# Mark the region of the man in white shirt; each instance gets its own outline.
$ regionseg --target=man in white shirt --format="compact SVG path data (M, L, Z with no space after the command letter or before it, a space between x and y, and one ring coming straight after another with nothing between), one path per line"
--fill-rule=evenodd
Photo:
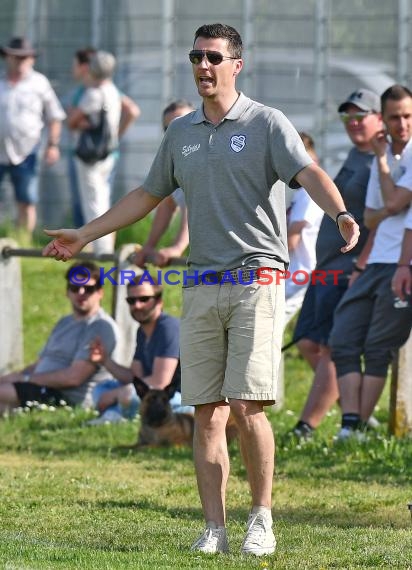
M372 248L369 255L366 268L343 297L335 313L334 324L330 338L332 358L336 366L342 414L342 428L337 436L341 441L350 437L364 438L362 430L371 415L383 389L392 355L408 338L412 322L412 306L397 308L390 285L399 260L406 213L412 198L412 92L404 86L394 85L381 94L382 117L386 130L377 133L372 142L375 154L367 190L365 217L365 223L371 231L376 230Z
M304 188L299 188L293 192L292 201L287 213L287 221L288 247L290 259L289 269L290 277L285 280L285 296L286 300L285 311L285 327L301 307L304 299L311 273L316 265L316 243L317 237L324 212L310 197ZM315 151L313 139L307 133L299 132L308 154L318 164L318 158Z
M62 121L66 116L47 78L33 69L36 52L25 38L16 37L11 39L8 45L0 48L0 54L4 59L6 67L5 73L0 78L0 183L5 174L9 174L14 189L17 205L17 226L31 234L36 226L36 205L38 198L37 156L43 128L47 123L48 131L48 139L44 157L46 164L52 165L60 158L59 145Z

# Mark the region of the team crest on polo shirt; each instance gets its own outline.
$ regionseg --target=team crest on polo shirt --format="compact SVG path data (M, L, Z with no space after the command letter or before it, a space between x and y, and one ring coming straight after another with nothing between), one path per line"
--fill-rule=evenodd
M241 152L244 148L246 144L246 137L243 135L233 135L230 140L230 146L233 151L237 153Z

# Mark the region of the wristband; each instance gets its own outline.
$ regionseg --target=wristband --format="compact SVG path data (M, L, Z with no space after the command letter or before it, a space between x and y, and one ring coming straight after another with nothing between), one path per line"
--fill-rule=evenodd
M54 147L58 148L59 146L60 145L56 142L49 141L47 144L48 149L49 148Z
M355 218L353 214L348 211L341 211L343 212L339 212L336 217L335 220L337 226L339 229L339 219L340 217L345 215L348 216L354 220L355 220Z
M398 267L411 267L411 265L409 264L398 263L397 266Z
M354 264L353 267L353 271L360 272L360 273L364 271L364 269L359 267L357 264Z

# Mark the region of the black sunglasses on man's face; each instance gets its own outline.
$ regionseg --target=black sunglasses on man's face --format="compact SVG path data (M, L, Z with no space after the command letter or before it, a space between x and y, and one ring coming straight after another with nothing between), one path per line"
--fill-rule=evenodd
M221 64L223 60L232 60L239 59L234 57L226 56L217 51L201 50L192 50L189 54L189 59L192 64L200 64L205 56L209 63L213 65L217 65Z

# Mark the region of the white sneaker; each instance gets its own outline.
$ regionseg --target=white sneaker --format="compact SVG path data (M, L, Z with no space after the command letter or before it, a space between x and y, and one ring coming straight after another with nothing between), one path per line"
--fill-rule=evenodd
M241 550L243 554L253 554L257 556L271 554L275 551L276 545L276 540L272 528L272 521L271 516L265 516L260 513L256 514L252 513L249 516L247 525L248 529L244 540L242 546Z
M361 443L367 441L367 437L365 433L361 431L347 427L342 427L334 438L335 442L341 442L351 440L355 440Z
M114 410L108 410L100 416L94 419L87 422L86 425L91 426L113 423L118 423L124 421L123 416L118 412Z
M380 422L379 421L374 415L370 416L366 423L367 423L368 428L372 429L376 429L380 426Z
M229 550L226 529L225 527L218 527L213 523L208 522L205 530L201 536L193 543L191 550L210 554L219 553L227 553Z

